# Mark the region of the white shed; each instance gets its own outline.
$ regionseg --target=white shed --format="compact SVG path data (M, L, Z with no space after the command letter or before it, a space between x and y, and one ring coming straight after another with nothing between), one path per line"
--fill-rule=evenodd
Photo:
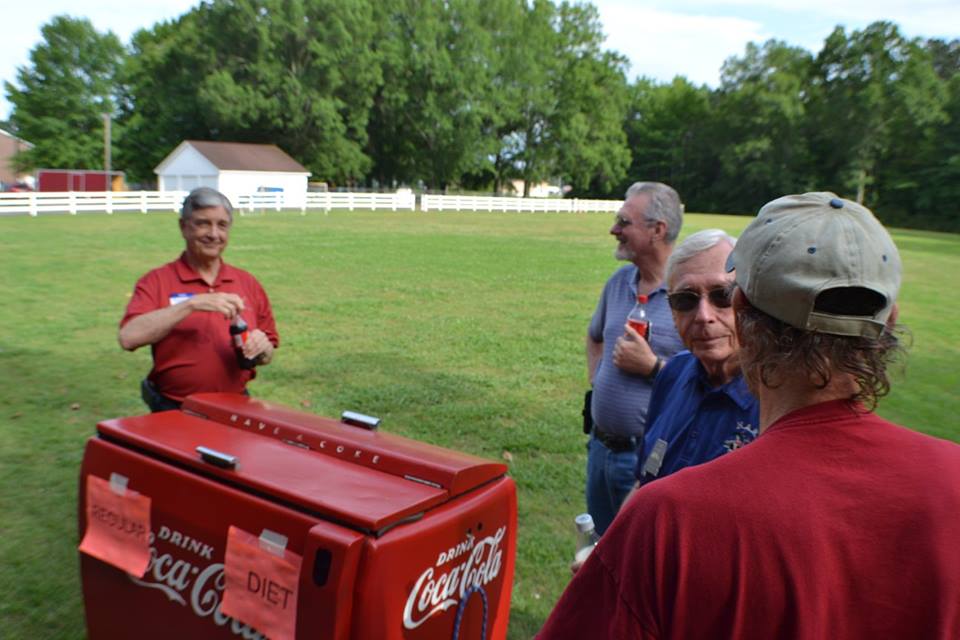
M283 192L287 205L299 206L306 199L307 183L310 172L275 145L186 140L176 147L154 170L158 177L158 187L160 191L188 191L200 186L209 186L222 192L236 204L238 196L262 192Z

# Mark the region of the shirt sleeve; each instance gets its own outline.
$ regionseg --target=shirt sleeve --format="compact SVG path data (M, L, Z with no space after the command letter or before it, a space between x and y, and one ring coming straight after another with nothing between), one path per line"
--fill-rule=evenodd
M641 441L634 472L635 477L638 481L642 481L644 464L647 456L656 440L660 431L658 420L666 398L675 384L677 376L675 374L678 367L679 360L672 358L654 380L647 412L647 428Z
M595 343L603 343L603 333L605 322L606 300L610 286L609 280L603 289L595 310L588 327L588 335Z
M165 306L161 300L162 294L159 279L156 273L151 271L140 278L137 282L130 300L127 305L125 313L120 322L121 329L131 320L136 317L159 309Z

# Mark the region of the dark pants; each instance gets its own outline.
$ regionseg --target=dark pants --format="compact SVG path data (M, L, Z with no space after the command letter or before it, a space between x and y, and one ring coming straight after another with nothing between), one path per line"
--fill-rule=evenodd
M141 384L141 395L143 400L149 408L151 412L156 412L179 409L182 403L161 394L157 389L154 384L147 379L144 379Z

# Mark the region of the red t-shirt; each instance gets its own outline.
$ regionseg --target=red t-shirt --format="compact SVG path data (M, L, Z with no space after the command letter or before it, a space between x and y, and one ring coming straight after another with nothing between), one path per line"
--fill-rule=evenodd
M542 639L622 638L798 638L816 640L824 638L960 638L960 446L899 427L868 413L856 413L848 402L835 401L799 409L778 421L749 446L645 486L623 507L589 559L572 580L538 637Z
M176 325L166 337L152 345L154 365L148 377L164 395L179 401L191 393L216 391L242 393L248 381L255 376L255 370L244 370L239 367L229 331L229 322L223 315L214 312L196 311ZM235 293L243 299L245 308L241 315L251 330L260 328L275 347L280 343L267 294L251 274L222 262L216 281L210 286L189 266L183 253L180 258L147 273L138 281L121 323L121 327L135 317L185 300L192 295L204 293Z

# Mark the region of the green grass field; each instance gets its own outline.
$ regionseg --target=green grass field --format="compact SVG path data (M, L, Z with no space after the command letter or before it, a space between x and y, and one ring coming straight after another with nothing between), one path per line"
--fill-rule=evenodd
M251 386L252 394L332 417L348 408L384 418L380 429L499 460L507 458L519 492L519 544L509 637L530 638L539 628L568 580L574 541L573 516L583 510L584 444L579 415L586 383L583 335L603 283L615 267L609 215L332 212L325 214L270 213L237 219L227 260L256 274L271 296L283 344L274 361ZM137 276L177 255L183 246L173 214L119 214L0 219L2 294L0 313L0 636L7 638L83 638L84 624L77 555L76 506L78 472L84 444L100 419L143 413L137 385L149 367L149 349L127 354L116 345L116 328ZM906 267L900 318L912 331L913 343L905 370L895 377L893 394L881 402L880 414L925 432L959 441L960 297L952 291L960 265L960 236L912 231L894 232ZM688 214L683 234L715 225L737 234L749 218Z

